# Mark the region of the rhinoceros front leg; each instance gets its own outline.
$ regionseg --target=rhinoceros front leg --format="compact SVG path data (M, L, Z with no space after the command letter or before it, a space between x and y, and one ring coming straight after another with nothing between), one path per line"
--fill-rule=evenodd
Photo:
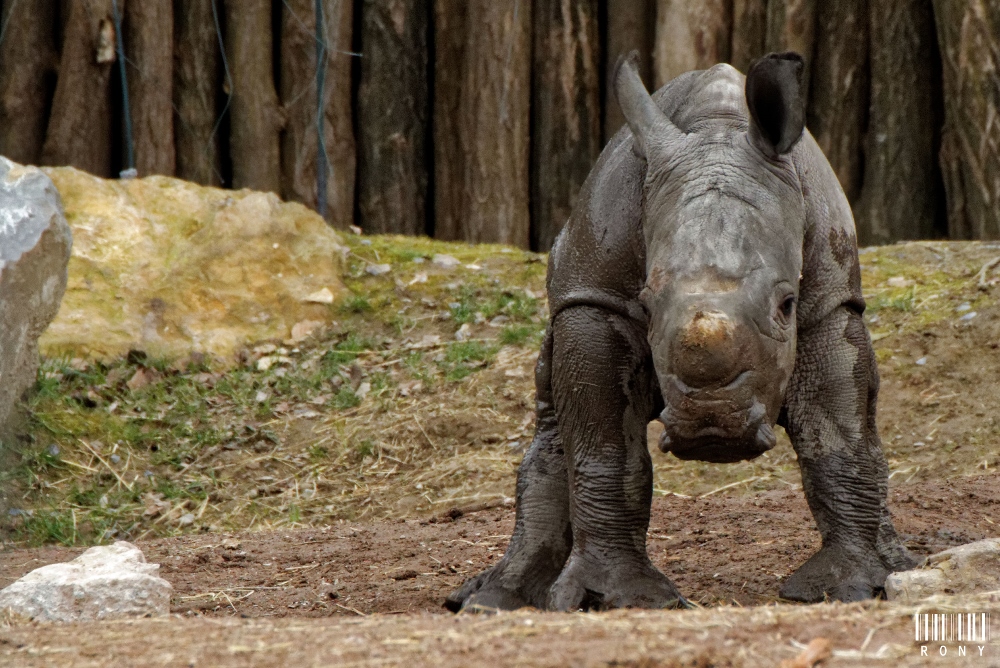
M570 513L572 528L572 553L551 590L549 607L559 610L598 609L626 607L658 608L679 606L684 601L673 584L650 563L645 546L652 493L652 467L646 443L646 428L653 409L652 364L644 330L626 319L595 307L573 307L559 313L553 322L553 394L561 437L569 466Z
M786 399L788 432L799 461L805 495L822 537L822 548L787 580L779 592L783 598L806 602L822 601L826 597L847 602L878 596L889 572L913 567L915 561L899 541L887 509L888 472L875 421L879 377L872 345L859 313L843 306L810 330L799 333L796 363Z
M505 555L495 566L470 579L446 599L445 606L454 612L464 609L478 610L513 609L526 606L545 608L550 587L560 572L570 551L569 506L566 462L552 400L551 383L552 336L548 331L536 368L536 431L533 441L520 466L517 479L515 529Z

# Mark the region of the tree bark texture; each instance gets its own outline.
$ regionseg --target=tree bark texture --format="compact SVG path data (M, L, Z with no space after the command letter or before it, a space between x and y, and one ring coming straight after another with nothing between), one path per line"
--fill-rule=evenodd
M848 198L853 204L859 195L862 176L861 143L866 124L868 105L868 0L839 0L835 2L820 3L817 8L817 31L811 73L809 105L807 111L807 125L831 164Z
M115 37L111 0L69 0L58 77L41 158L42 163L48 165L70 165L102 177L111 177L112 155L112 110L109 85L112 68L116 66ZM120 11L125 2L119 0Z
M230 116L231 120L231 153L234 188L248 188L279 193L281 189L280 138L283 120L274 83L271 1L267 0L225 0L226 20L226 48L232 80Z
M140 177L154 174L171 175L175 173L175 150L173 126L173 0L134 0L127 3L123 23L125 55L129 65L128 72L129 99L135 149L135 166Z
M318 182L319 130L317 120L319 109L317 77L314 0L286 0L282 7L281 44L281 97L287 120L282 141L282 190L284 198L301 202L314 209L318 209ZM322 33L328 48L322 66L326 69L322 104L324 136L327 163L326 172L326 220L344 230L354 222L355 147L352 123L351 94L351 56L343 52L350 51L353 5L349 0L323 0L323 18Z
M626 122L613 92L613 75L618 56L625 55L636 49L639 54L639 71L643 80L649 87L653 86L652 67L652 55L655 31L656 5L655 0L607 0L606 50L605 93L605 107L603 140L608 141Z
M434 237L445 240L458 240L464 237L463 204L464 176L462 148L460 138L460 108L462 99L465 64L465 44L467 40L467 0L434 0L434 33L435 37L433 122L434 178Z
M217 102L220 89L220 47L215 27L212 4L215 0L174 0L175 17L174 86L176 161L176 176L204 185L218 186L222 183L221 160L217 123L219 111Z
M530 240L529 187L529 151L531 39L532 4L530 0L512 0L505 2L490 0L471 0L468 5L468 25L465 60L466 64L460 113L461 137L465 175L463 204L464 208L465 240L472 242L504 243L527 248Z
M0 154L22 164L37 164L40 158L46 130L47 107L50 95L48 82L54 73L57 60L55 45L54 5L48 2L37 3L7 0L0 15L0 26L6 26L4 38L0 43Z
M362 227L369 233L423 234L427 224L425 211L428 181L427 150L428 106L429 102L427 37L430 8L421 0L364 0L362 7L362 40L361 80L358 95L359 133L359 204Z
M751 63L766 53L767 19L768 0L733 0L733 21L730 62L735 67L745 74ZM778 4L780 0L772 0L771 4Z
M853 3L855 0L776 0L767 0L765 52L795 51L806 59L803 74L803 90L810 90L812 64L814 59L818 15L817 2L824 4Z
M686 71L708 68L717 63L729 61L732 24L732 0L657 0L656 33L653 62L656 89Z
M932 1L928 0L882 0L870 3L871 57L871 95L865 155L864 183L856 216L860 243L882 244L901 239L926 239L935 235L937 215L943 198L941 178L935 157L940 120L935 104L941 95Z
M1000 239L1000 101L1000 4L987 0L935 0L934 5L942 62L945 108L945 121L940 158L947 195L949 237L957 239Z
M600 106L600 49L598 34L597 0L535 0L533 57L534 61L531 199L532 211L532 248L547 252L568 218L579 191L601 149Z

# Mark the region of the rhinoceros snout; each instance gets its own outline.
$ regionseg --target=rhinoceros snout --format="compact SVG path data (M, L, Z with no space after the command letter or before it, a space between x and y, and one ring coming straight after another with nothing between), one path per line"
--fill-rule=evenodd
M678 328L671 356L671 369L683 383L693 388L726 385L744 371L745 355L740 340L737 324L725 313L714 310L696 310L687 322Z

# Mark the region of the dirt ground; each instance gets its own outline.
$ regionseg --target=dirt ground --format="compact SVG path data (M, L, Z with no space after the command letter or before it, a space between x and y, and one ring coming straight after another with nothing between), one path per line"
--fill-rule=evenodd
M856 659L897 666L907 656L909 620L891 606L767 606L726 616L724 633L712 632L712 651L697 651L699 612L657 613L620 612L610 616L527 613L487 620L456 619L441 609L443 597L470 575L495 562L502 554L512 527L513 509L502 506L453 518L346 523L316 529L166 538L139 542L149 561L161 564L161 574L175 587L171 624L158 620L84 626L15 624L0 628L0 655L19 665L116 665L305 665L365 663L468 665L503 656L505 665L756 665L794 656L797 643L822 634L844 652L842 665L860 665ZM683 593L703 606L759 606L776 602L779 584L818 547L818 537L800 490L788 489L743 496L716 495L705 498L659 497L654 502L648 549L654 562L676 582ZM1000 476L991 473L944 483L896 484L890 491L890 505L907 546L920 555L995 535L995 523L1000 521ZM46 547L8 551L0 556L0 586L39 566L75 557L82 549ZM887 629L865 656L856 654L869 628ZM683 641L655 630L662 623L680 629ZM391 653L385 653L389 636L404 635ZM524 638L510 631L510 625L526 625ZM895 645L878 657L873 653L886 643ZM397 650L419 644L421 654ZM860 630L843 621L856 615ZM581 636L593 649L580 653ZM627 630L626 637L615 634L616 624ZM761 614L785 615L778 622Z

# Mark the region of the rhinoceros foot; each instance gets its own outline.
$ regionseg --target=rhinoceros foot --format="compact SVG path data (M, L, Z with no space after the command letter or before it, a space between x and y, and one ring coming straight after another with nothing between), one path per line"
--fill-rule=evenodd
M779 591L780 597L794 601L812 603L828 599L846 602L859 601L878 597L884 589L885 580L891 569L884 564L873 549L868 551L832 544L823 547L792 574Z
M597 564L577 555L573 555L552 587L549 596L549 609L563 611L574 611L578 610L595 611L619 608L677 608L690 606L671 581L647 561L643 563L624 562L619 564Z

